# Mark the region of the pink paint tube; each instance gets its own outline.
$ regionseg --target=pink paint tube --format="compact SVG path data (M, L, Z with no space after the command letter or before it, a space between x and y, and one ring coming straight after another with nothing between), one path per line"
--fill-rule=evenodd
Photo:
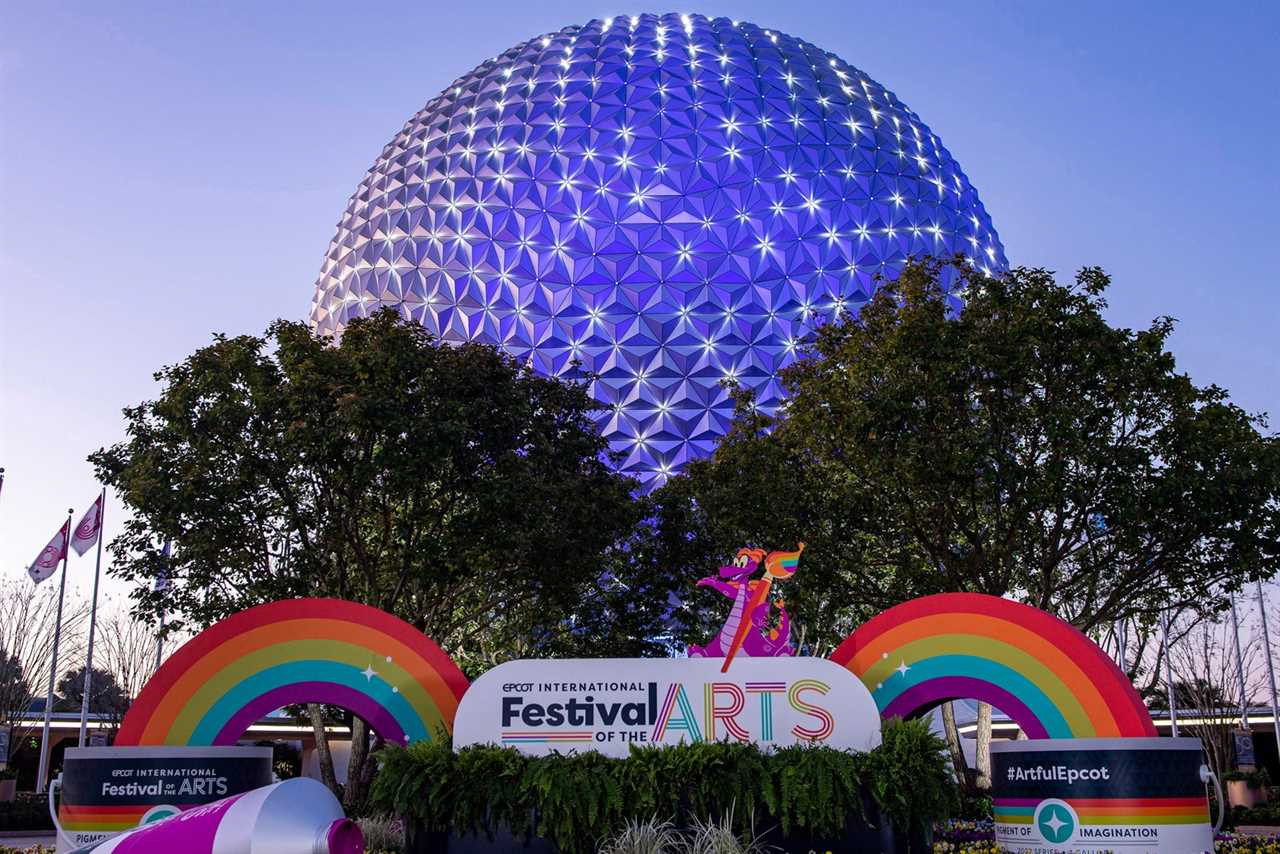
M76 851L71 854L238 854L365 854L363 834L354 822L346 818L338 801L323 784L308 778L297 778L281 782L193 809Z

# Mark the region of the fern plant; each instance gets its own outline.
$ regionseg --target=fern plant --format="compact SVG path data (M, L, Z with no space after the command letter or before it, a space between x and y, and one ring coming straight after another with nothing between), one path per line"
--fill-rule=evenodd
M371 805L380 811L414 819L428 831L489 834L501 828L546 837L565 852L593 852L600 840L654 816L667 816L675 829L706 830L710 821L751 844L755 839L754 818L788 836L800 833L812 838L842 838L850 819L874 822L867 808L882 810L900 832L912 832L952 814L958 801L944 755L945 745L920 721L892 721L885 726L882 745L864 754L808 745L762 751L757 745L719 742L632 749L628 758L612 758L593 752L532 757L508 748L473 746L454 752L446 740L380 750L381 769L371 791Z

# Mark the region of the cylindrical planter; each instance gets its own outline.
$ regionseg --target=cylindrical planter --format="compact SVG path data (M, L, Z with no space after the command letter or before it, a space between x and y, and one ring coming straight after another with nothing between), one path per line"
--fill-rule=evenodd
M1247 780L1229 780L1226 784L1228 803L1233 807L1251 808L1264 800L1260 796L1261 791L1251 787Z
M406 854L559 854L559 849L548 840L531 835L526 839L524 832L516 833L504 825L492 829L492 838L485 834L467 834L463 835L427 830L423 824L415 819L404 818Z
M857 813L848 816L842 833L834 837L816 835L794 827L789 835L783 836L780 828L766 828L762 839L770 849L789 854L810 854L814 852L864 852L868 854L908 854L912 851L927 852L929 848L928 844L909 845L907 837L896 833L890 821L870 798L864 798L864 809L869 820Z
M270 747L129 747L67 748L61 780L61 798L56 819L62 830L58 837L58 854L107 839L119 833L227 797L272 784L272 751Z
M1111 738L1107 739L1048 739L991 743L991 750L996 841L1004 851L1029 852L1047 850L1082 852L1116 851L1191 854L1214 850L1205 783L1200 773L1204 762L1200 741L1193 738Z

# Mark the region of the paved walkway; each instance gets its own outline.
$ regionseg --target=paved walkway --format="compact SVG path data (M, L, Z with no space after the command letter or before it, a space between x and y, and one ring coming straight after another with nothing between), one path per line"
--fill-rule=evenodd
M0 836L0 846L4 846L12 848L21 848L42 845L49 847L53 847L55 843L55 834L49 834L47 835L37 835L12 837L6 836Z
M1236 832L1242 835L1263 836L1280 836L1280 827L1274 826L1240 826L1236 828Z

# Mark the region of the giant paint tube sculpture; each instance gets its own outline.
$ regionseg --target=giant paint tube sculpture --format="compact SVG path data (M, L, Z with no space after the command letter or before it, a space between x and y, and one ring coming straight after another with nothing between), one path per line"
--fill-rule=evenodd
M73 854L263 854L364 854L364 838L357 825L345 817L340 804L324 785L308 777L288 780L190 810L88 847L77 849Z

